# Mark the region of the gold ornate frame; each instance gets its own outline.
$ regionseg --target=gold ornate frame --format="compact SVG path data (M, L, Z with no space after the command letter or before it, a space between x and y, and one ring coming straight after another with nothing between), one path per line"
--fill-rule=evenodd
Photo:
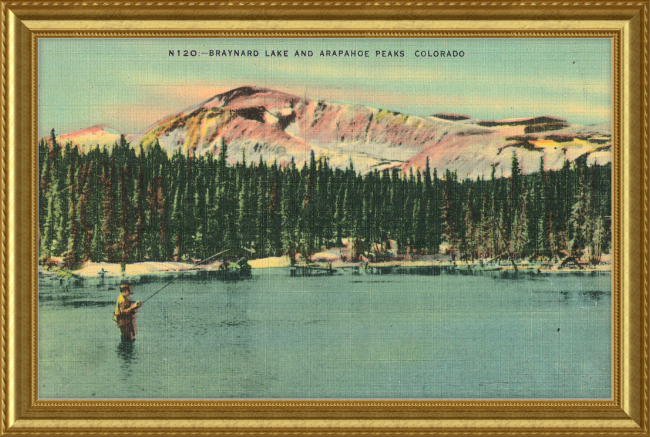
M2 89L0 149L0 313L2 317L1 358L2 415L0 434L15 435L393 435L451 434L502 435L564 434L573 435L649 435L649 345L648 336L649 246L648 85L649 3L645 1L563 1L385 0L139 1L86 0L28 1L0 1L2 20ZM36 258L37 172L36 135L37 97L36 78L38 38L43 37L359 37L601 37L613 39L614 105L614 186L613 399L605 401L275 401L39 401L37 397L37 277Z

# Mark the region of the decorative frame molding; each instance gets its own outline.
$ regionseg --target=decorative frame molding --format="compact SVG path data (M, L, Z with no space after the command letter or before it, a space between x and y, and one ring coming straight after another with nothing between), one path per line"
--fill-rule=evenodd
M382 1L235 1L231 2L157 1L146 2L20 1L0 2L2 29L2 72L0 172L0 295L2 378L2 418L0 434L19 435L443 435L649 435L649 266L650 180L648 160L648 67L649 31L648 2L537 1ZM611 38L613 43L613 106L614 254L612 303L613 313L613 399L599 401L483 401L317 400L295 401L38 401L37 396L37 206L37 65L37 38L59 37L70 38L131 37L357 37L361 38L450 37Z

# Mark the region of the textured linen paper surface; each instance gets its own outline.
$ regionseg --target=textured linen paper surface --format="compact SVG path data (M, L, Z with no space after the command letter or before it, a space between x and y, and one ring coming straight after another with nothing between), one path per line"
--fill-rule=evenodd
M38 43L39 223L38 393L40 399L83 398L182 398L543 399L607 399L612 397L612 282L611 269L612 51L610 39L40 39Z

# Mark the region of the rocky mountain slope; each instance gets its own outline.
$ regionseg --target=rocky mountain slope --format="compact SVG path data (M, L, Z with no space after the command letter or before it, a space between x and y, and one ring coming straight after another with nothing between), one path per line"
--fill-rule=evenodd
M127 136L135 148L141 145L146 149L157 142L171 154L177 150L201 154L217 154L223 142L228 144L229 160L241 160L245 152L246 161L277 160L281 165L294 159L299 163L306 161L313 149L317 157L327 157L331 165L344 169L352 161L356 169L365 172L378 168L400 167L406 170L412 167L423 167L429 157L431 167L443 171L447 169L458 171L460 177L489 176L494 165L499 175L509 176L512 153L516 152L527 173L539 170L540 158L544 156L546 168L555 169L561 167L565 159L572 161L585 154L589 163L605 164L611 160L611 128L605 125L591 126L570 125L565 120L549 116L494 121L474 120L464 115L439 113L425 118L370 107L310 100L275 90L253 87L241 87L216 96L202 103L159 121L141 134ZM75 133L60 136L61 141L71 141L83 148L93 144L108 144L115 141L117 133L105 126L97 126Z

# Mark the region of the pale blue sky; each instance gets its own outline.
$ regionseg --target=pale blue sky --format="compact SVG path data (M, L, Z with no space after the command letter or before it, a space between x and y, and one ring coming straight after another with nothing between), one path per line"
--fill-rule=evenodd
M497 119L545 115L562 117L575 124L597 124L611 121L611 40L607 39L39 39L39 134L46 135L53 126L60 133L76 131L96 124L107 123L124 133L138 133L158 120L237 86L256 85L280 90L316 100L360 104L422 116L443 112L461 113L480 119ZM258 58L230 57L169 57L168 50L185 50L204 52L210 50L239 49L259 50ZM326 50L370 50L370 58L321 58L318 52ZM463 58L416 58L415 50L463 50ZM375 50L404 50L404 58L375 57ZM289 49L289 58L266 58L265 50ZM295 49L315 51L312 58L293 57Z

